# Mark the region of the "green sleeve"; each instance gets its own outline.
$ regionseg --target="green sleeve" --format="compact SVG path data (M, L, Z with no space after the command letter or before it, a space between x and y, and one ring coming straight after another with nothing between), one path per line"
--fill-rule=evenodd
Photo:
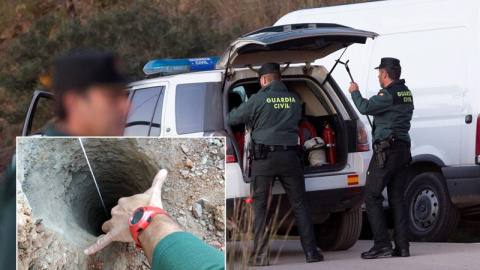
M373 115L381 113L389 109L393 102L393 98L389 92L385 90L382 90L376 95L367 100L362 97L361 93L358 90L351 93L352 98L355 105L360 113L364 115Z
M229 126L230 125L235 125L239 124L246 123L250 120L252 120L255 113L256 106L255 105L258 101L258 94L257 94L250 96L250 99L243 103L238 107L233 109L227 116Z
M175 232L162 239L155 247L152 259L152 270L166 269L164 270L172 269L181 270L200 269L198 270L208 269L210 270L225 269L225 255L220 251L203 242L201 239L187 232Z
M5 168L4 174L0 176L0 187L0 261L0 269L16 269L15 265L16 259L16 234L12 233L16 230L16 224L15 220L16 214L16 159L14 154L11 164Z

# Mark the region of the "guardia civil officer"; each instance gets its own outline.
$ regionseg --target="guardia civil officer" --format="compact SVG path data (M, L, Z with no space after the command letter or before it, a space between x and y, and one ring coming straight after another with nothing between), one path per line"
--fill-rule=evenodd
M365 201L368 217L374 236L374 246L368 251L361 254L363 259L372 259L384 256L392 256L409 257L409 249L407 215L404 197L406 183L407 169L411 161L409 129L414 107L412 93L405 84L405 80L400 79L401 71L400 60L393 58L382 58L380 66L376 68L380 71L378 77L382 89L374 96L367 100L363 98L356 83L351 83L349 90L356 107L361 114L374 116L372 133L374 153L368 168L365 189ZM395 222L394 233L395 248L393 249L388 235L385 215L382 203L384 199L382 192L387 186L389 206L393 212Z
M259 71L260 83L262 87L257 94L252 95L249 100L230 112L228 116L228 125L252 122L253 127L252 136L254 145L251 152L252 162L252 174L254 178L251 184L251 192L253 200L254 214L254 254L250 261L250 265L268 265L268 257L269 225L270 219L265 216L268 212L271 190L274 180L278 177L285 191L292 206L300 235L301 243L306 255L307 262L323 261L323 257L317 250L312 223L305 195L305 183L300 160L298 154L298 125L301 118L301 106L299 98L296 94L289 92L285 85L281 80L280 66L276 63L268 63L263 65Z

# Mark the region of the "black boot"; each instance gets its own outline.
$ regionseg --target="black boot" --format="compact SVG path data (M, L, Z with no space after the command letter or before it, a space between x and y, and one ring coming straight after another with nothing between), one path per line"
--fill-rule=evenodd
M391 247L374 247L368 251L361 254L361 258L366 259L375 259L379 257L383 257L390 256L393 254L393 251Z
M392 255L392 256L397 257L409 257L410 255L409 248L405 248L395 247L394 251Z
M306 252L306 259L307 263L309 263L323 261L324 259L323 255L318 252L317 250L313 251Z
M252 254L252 256L249 260L248 265L251 266L268 266L269 264L269 257L267 253L263 253L256 255Z

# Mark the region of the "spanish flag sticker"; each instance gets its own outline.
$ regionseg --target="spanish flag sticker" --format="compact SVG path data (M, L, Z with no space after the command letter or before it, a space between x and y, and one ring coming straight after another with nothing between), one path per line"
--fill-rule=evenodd
M348 186L354 185L358 185L359 183L359 179L358 175L348 175L347 179L348 183Z

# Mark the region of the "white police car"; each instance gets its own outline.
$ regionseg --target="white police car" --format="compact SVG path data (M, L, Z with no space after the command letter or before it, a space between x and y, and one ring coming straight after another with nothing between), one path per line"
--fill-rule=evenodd
M369 150L369 143L362 122L329 72L321 65L312 65L313 62L339 50L344 50L352 44L364 44L368 38L375 38L377 34L334 24L295 24L263 28L240 37L229 45L222 57L172 60L155 60L147 63L143 71L151 78L132 83L129 88L132 107L126 121L125 136L227 136L226 173L227 214L231 219L234 207L240 207L249 196L249 171L243 149L249 144L248 135L245 140L245 126L230 127L226 123L226 116L231 109L245 101L260 89L257 72L259 66L267 62L279 62L282 66L282 77L289 90L296 93L304 104L304 117L310 128L308 137L315 133L321 137L326 122L335 130L337 160L322 166L308 166L309 159L305 158L306 189L319 247L325 250L340 250L350 248L357 240L361 231L362 219L361 210L363 181L359 181L358 174L362 173L364 165L360 152ZM50 94L37 91L31 103L22 135L27 135L35 124L32 120L38 100ZM290 208L286 199L280 201L279 211L282 218ZM277 182L273 188L275 203L284 191ZM294 219L290 214L286 221Z

